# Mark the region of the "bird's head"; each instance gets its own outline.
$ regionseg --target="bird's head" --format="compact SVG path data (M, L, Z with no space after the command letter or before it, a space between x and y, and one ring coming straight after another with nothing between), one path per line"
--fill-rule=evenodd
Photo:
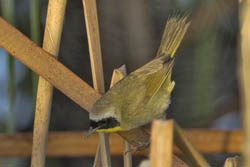
M108 133L120 131L121 129L119 120L120 120L117 116L117 114L115 110L115 107L108 105L103 105L103 103L99 103L97 100L97 102L93 107L90 113L89 114L90 123L89 127L88 136L95 132L106 132Z

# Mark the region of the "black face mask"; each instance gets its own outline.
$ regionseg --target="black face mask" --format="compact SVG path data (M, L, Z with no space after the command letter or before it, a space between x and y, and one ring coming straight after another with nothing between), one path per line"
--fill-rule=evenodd
M115 118L111 117L101 120L97 121L90 120L90 128L94 129L98 128L99 129L107 129L115 127L120 125L120 124Z

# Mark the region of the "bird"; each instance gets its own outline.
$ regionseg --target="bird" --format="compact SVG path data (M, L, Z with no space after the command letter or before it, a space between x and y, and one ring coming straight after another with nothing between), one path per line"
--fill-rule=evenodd
M188 29L190 22L187 15L181 15L177 14L167 19L161 42L155 58L149 62L128 75L117 83L95 102L89 114L89 121L90 119L88 135L90 135L95 132L104 132L109 133L121 131L128 131L132 129L140 127L149 123L154 119L165 118L165 110L170 106L170 96L176 83L170 79L175 60L175 54Z

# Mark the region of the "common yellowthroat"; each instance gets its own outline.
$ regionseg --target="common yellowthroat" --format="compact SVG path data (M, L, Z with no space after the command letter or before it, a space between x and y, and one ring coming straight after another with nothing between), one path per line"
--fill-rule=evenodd
M116 84L94 104L92 110L89 115L90 119L90 124L89 135L95 131L100 132L110 132L125 131L142 126L150 122L156 118L161 118L164 114L170 103L170 95L174 87L175 82L171 80L172 69L174 64L174 55L182 40L190 24L187 20L187 16L173 16L167 20L161 43L156 57L148 63L130 74Z

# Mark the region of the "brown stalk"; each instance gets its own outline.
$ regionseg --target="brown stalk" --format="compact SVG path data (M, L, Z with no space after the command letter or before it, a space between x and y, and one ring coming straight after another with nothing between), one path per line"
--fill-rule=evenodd
M99 29L97 11L96 4L96 0L82 0L83 4L84 11L85 21L87 32L89 50L93 81L94 89L98 92L104 95L105 91L103 69L101 50L100 40ZM94 164L95 167L101 166L110 167L111 165L110 153L109 146L109 139L108 134L106 134L100 131L99 136L99 142L95 159Z
M53 86L43 78L40 76L39 78L37 94L35 116L34 125L33 144L32 148L31 165L33 167L45 167L46 152L48 133L49 122L53 90ZM52 55L57 56L58 54L60 43L62 29L66 4L66 0L56 0L52 1L49 1L48 7L47 14L45 29L43 44L43 49ZM53 67L47 67L50 68L55 68ZM36 65L38 64L33 64Z

